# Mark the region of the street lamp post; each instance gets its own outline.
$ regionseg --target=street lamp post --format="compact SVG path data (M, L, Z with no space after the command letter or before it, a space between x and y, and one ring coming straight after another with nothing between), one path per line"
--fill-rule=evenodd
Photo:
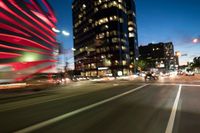
M132 74L133 65L131 63L129 66L129 75L133 75Z
M134 61L134 74L138 73L137 72L137 64L139 59L137 58L135 58Z
M69 35L70 37L70 33L64 30L60 30L55 28L54 26L52 29L52 31L53 31L58 34L60 34L68 37ZM66 71L66 68L68 64L67 61L65 62L64 71ZM66 52L60 52L58 53L64 54L64 58L67 58L65 56ZM61 45L60 47L62 47ZM60 49L61 51L61 48Z
M178 70L179 66L179 58L181 55L180 51L176 51L175 54L176 65L175 63L176 66L175 66Z

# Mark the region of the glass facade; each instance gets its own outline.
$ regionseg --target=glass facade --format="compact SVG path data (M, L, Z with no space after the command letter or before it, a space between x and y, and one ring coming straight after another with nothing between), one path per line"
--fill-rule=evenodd
M80 73L84 76L118 76L122 71L122 75L128 75L130 71L129 65L135 63L135 59L138 58L138 52L137 31L135 6L135 2L132 0L74 0L72 5L73 11L74 48L77 50L74 52L75 58L75 70ZM107 67L103 70L101 69Z

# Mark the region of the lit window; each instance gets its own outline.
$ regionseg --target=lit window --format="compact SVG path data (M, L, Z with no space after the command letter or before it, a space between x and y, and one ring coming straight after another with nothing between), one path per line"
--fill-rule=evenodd
M99 53L100 53L100 49L97 49L96 52Z
M116 59L115 61L115 65L118 65L119 63Z
M109 28L108 25L105 25L105 28L108 29Z
M94 11L97 12L98 10L98 8L95 8Z
M90 29L87 27L85 28L84 28L83 32L86 32Z
M99 33L99 38L101 39L105 37L105 33L101 33L100 35Z
M81 48L79 49L81 53L82 52L84 51L84 48Z
M118 41L118 38L112 38L112 42L115 43L119 42Z
M91 66L92 69L95 69L96 68L96 64L92 63Z
M122 63L124 65L128 64L127 63L127 61L123 60Z
M109 32L106 32L106 36L109 37Z
M122 50L124 50L125 52L126 48L125 46L124 46L122 46Z
M128 27L128 31L133 31L133 27Z
M135 37L135 34L133 33L129 33L129 37L132 38L130 37Z
M82 6L84 10L86 7L86 5L84 4Z
M104 3L103 8L107 8L108 6L109 5L105 4Z
M89 19L89 23L92 23L92 19Z
M130 22L129 20L128 25L134 25L134 24L131 20Z
M123 18L120 18L120 23L123 23L124 22Z
M104 61L104 65L107 66L111 66L111 61L109 59L105 59Z

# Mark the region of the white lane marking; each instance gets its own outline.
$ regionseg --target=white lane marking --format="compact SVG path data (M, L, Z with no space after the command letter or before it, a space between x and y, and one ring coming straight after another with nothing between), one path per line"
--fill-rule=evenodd
M112 97L96 103L89 105L73 111L56 117L39 123L26 128L20 130L15 132L16 133L26 133L34 131L47 126L60 121L64 119L68 118L72 116L88 110L101 105L106 103L112 101L129 94L134 92L148 85L148 84L144 85L143 85L128 91L118 95Z
M163 86L161 85L166 86L170 86L170 85L172 86L181 85L177 83L178 84L173 83L173 84L168 83L170 84L164 83L152 83L149 85L156 85ZM182 84L182 86L191 87L200 87L200 85L196 84Z
M5 104L0 106L0 112L4 112L6 111L18 109L22 108L36 105L46 103L55 101L64 99L69 98L74 96L78 96L83 94L87 94L85 93L80 93L76 94L73 94L68 96L64 96L60 95L58 96L46 97L49 99L42 99L46 101L43 101L41 100L36 102L34 101L30 101L23 103L17 103L17 106L15 102L10 104L11 103L5 103ZM34 98L33 100L35 100ZM53 99L50 99L51 98Z
M113 84L113 86L119 86L119 84Z
M75 94L71 94L67 96L68 95L57 95L59 96L55 95L57 96L53 95L52 97L46 97L49 99L43 99L39 101L34 101L37 99L30 99L30 101L28 101L21 103L21 101L16 103L16 102L9 103L5 103L3 106L3 103L0 107L0 112L3 112L11 110L18 109L22 108L36 105L46 103L55 101L64 99L76 96L79 96L85 94L89 94L91 92L95 92L93 91L90 91L86 92L79 92ZM52 91L50 89L49 91L45 91L45 93L48 92ZM33 93L36 94L38 93Z
M170 115L169 121L168 122L167 127L165 131L165 133L172 133L175 119L177 109L178 105L181 92L182 88L182 85L179 85L179 87L175 101L173 105L172 111Z
M182 84L182 86L191 87L200 87L200 85L192 84Z

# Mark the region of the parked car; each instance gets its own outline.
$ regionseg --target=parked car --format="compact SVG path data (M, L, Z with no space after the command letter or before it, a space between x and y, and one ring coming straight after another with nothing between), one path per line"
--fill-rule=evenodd
M184 72L180 70L177 72L177 75L184 75Z
M195 75L193 71L191 69L187 69L185 74L187 75L185 76L194 76Z

